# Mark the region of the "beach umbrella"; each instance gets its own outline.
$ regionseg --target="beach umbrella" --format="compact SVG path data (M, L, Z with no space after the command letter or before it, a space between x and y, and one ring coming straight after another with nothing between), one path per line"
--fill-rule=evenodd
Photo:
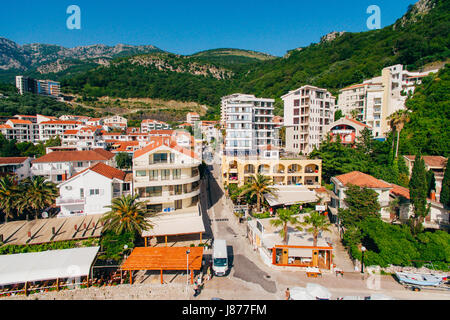
M308 293L305 288L299 287L295 287L290 289L290 296L292 300L316 300L316 298Z
M330 299L332 295L330 291L326 288L318 284L312 283L308 283L306 287L307 292L314 297L318 298L319 299L324 299L328 300Z

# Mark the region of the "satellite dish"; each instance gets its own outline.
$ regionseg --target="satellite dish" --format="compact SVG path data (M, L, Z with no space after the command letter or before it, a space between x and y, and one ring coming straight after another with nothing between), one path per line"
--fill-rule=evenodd
M48 213L47 212L43 212L42 215L43 218L48 218Z

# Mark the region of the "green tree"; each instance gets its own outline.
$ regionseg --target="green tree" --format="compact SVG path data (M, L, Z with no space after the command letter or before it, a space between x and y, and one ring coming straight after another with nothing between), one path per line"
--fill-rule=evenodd
M394 113L388 117L389 122L390 120L390 125L393 130L397 132L397 141L396 145L395 158L399 157L398 156L398 153L400 141L400 133L403 129L406 123L410 121L410 116L409 111L405 110L399 110Z
M381 208L378 199L378 193L372 189L366 188L361 188L357 186L349 184L345 192L346 196L345 201L347 205L348 209L340 209L338 216L342 221L345 226L354 225L368 217L379 217Z
M117 154L115 160L118 168L123 169L127 169L131 168L132 164L132 157L128 153L122 152Z
M287 236L288 238L288 224L294 225L295 226L299 224L299 221L295 215L297 213L290 209L278 209L277 212L276 218L270 220L270 224L273 226L278 227L282 227L279 233L284 242L287 246L288 241Z
M131 232L136 236L144 231L150 230L154 226L145 219L154 215L149 213L145 208L145 203L137 201L138 195L133 196L129 195L120 197L112 200L112 204L108 206L111 210L104 214L101 219L105 224L104 231L109 230L119 235L125 232Z
M434 173L431 169L426 172L428 186L427 195L429 197L431 196L431 192L434 191L436 191L436 181Z
M18 206L20 211L26 211L30 210L33 214L37 220L41 211L49 207L55 203L55 201L59 194L58 190L55 184L51 182L45 180L45 178L41 176L33 176L35 177L28 178L23 181L20 186L22 190L22 195Z
M450 166L448 165L447 164L445 171L442 183L442 186L440 196L440 201L444 206L449 207L450 207Z
M342 110L338 109L339 110L336 110L334 117L334 121L338 121L340 119L344 117Z
M256 197L257 199L257 212L261 212L261 206L264 198L264 194L270 194L276 196L277 189L273 187L274 183L270 177L259 174L257 174L253 176L252 175L249 182L243 186L240 196L243 196L249 194L251 198Z
M426 170L424 161L420 153L415 157L414 164L409 185L411 205L413 206L413 214L410 219L411 233L415 235L422 231L424 218L428 215L430 211L430 207L427 203L427 199L428 187Z
M305 216L304 221L300 224L303 226L310 226L305 230L313 234L313 245L317 247L317 241L319 233L322 232L330 231L331 224L327 221L327 218L323 215L319 214L318 212L314 211L309 216Z
M17 207L17 202L19 195L19 190L16 182L13 177L7 175L0 178L0 209L4 215L5 222L9 222L7 220L14 217L14 212Z

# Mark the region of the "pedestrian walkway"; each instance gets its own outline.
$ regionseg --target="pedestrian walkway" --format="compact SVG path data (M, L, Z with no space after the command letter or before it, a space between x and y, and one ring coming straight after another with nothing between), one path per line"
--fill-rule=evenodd
M342 243L340 239L339 234L337 227L334 224L331 228L331 238L333 245L333 263L340 269L345 272L355 272L354 265L349 255L347 250Z

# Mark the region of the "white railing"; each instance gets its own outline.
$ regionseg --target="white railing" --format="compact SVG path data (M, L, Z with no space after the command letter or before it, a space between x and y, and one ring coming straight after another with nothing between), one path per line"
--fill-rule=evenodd
M79 204L85 204L86 202L85 198L64 198L58 197L60 198L56 198L56 205L62 205Z

